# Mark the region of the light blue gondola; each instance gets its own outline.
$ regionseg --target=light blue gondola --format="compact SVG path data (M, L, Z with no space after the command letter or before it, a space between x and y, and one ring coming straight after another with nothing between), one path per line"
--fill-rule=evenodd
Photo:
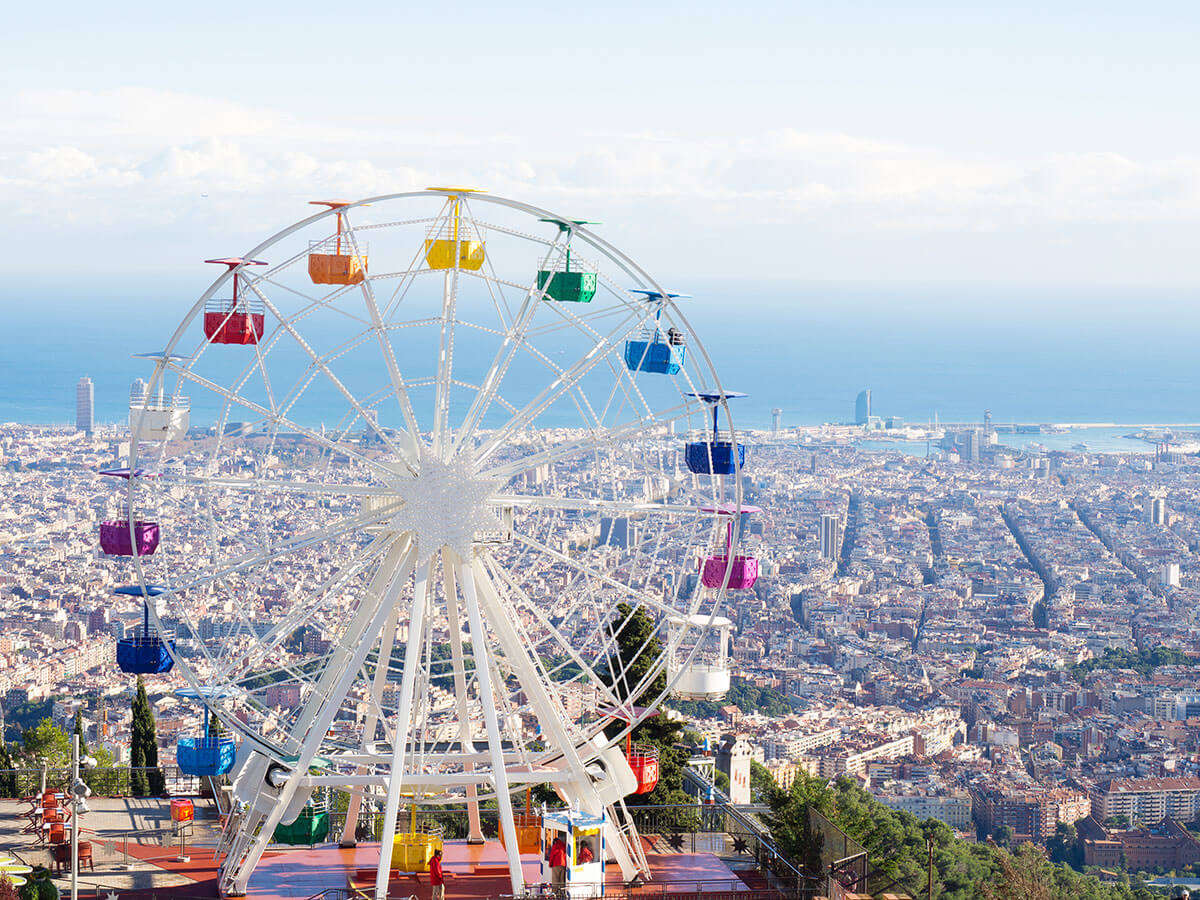
M625 341L624 358L628 370L670 375L678 374L682 369L685 360L686 350L685 345L686 337L682 330L671 327L664 331L660 326L661 316L666 300L691 296L686 294L661 292L634 288L631 293L643 294L648 301L657 304L654 328L646 330L640 338Z

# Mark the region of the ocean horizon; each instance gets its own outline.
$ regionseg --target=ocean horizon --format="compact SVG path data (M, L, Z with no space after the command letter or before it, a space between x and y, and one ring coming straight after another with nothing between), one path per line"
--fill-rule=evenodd
M782 408L784 426L852 421L857 392L871 389L875 414L911 423L980 421L986 408L996 423L1200 423L1200 374L1194 361L1195 334L1200 333L1200 316L1187 289L975 287L952 286L744 283L675 284L664 280L664 286L695 294L682 308L716 366L724 388L749 393L732 408L737 424L750 428L769 427L772 407ZM132 355L161 349L208 282L198 277L163 281L159 290L135 280L127 291L106 280L100 286L34 282L16 287L10 282L0 296L8 325L0 334L0 422L47 424L74 422L75 384L85 374L94 382L96 422L124 421L131 381L149 376L150 365Z

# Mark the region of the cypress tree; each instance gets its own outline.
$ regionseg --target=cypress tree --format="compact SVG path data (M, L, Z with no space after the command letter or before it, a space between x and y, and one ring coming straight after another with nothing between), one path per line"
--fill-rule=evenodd
M20 796L18 789L17 774L13 757L7 742L0 739L0 796L8 798L15 798Z
M663 644L656 635L654 619L644 610L622 602L617 605L612 625L615 640L614 655L607 660L605 677L618 697L627 701L638 683L659 664L663 653ZM690 751L678 745L682 738L682 722L661 714L643 721L631 734L632 743L658 748L659 780L653 791L640 797L638 801L653 805L689 804L693 799L682 790L683 770L687 764ZM636 705L649 705L666 689L667 675L664 668L632 702ZM613 722L605 730L610 738L620 731L621 723Z
M132 704L131 767L131 793L135 796L160 795L165 792L165 778L158 766L157 740L153 716L142 677L138 675L136 692Z

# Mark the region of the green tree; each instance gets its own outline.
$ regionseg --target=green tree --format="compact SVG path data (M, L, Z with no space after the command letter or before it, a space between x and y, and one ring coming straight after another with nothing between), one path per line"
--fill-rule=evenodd
M773 790L777 790L778 786L771 772L761 763L752 759L751 764L750 781L752 801L765 803Z
M1054 879L1050 864L1040 849L1029 843L1020 846L1015 853L1001 852L998 858L999 872L993 883L983 885L982 893L985 900L1055 900Z
M724 771L717 770L714 774L713 782L716 788L728 796L730 787L730 781L728 776Z
M797 775L788 791L780 790L773 780L766 800L771 811L763 817L783 854L810 876L819 876L824 870L822 859L824 844L824 834L813 829L811 810L816 809L827 814L832 811L833 798L825 783L802 772Z
M1057 826L1055 834L1047 841L1047 851L1052 862L1069 865L1077 869L1082 867L1082 855L1077 848L1077 832L1074 825L1060 822Z
M645 706L657 699L665 689L667 684L665 666L661 665L662 643L655 635L655 622L645 611L622 602L618 604L612 626L615 642L615 653L607 660L603 676L621 701L630 701L637 706ZM692 799L682 789L683 773L690 755L688 749L680 745L683 727L680 721L660 713L647 719L633 730L630 737L633 744L658 749L659 777L656 787L648 794L640 795L639 800L648 805L670 805L691 803ZM615 720L606 730L611 738L621 731L621 723ZM652 680L644 682L657 667L662 667Z
M16 766L10 747L6 741L0 740L0 797L13 798L21 796L18 786Z
M1012 827L1007 825L998 827L992 832L992 837L997 845L1006 848L1010 847L1015 836L1015 832Z
M139 674L132 705L131 750L131 793L135 796L155 796L165 793L165 778L158 766L157 740L153 715L142 678Z
M66 732L54 725L50 718L43 718L37 725L25 730L22 736L23 754L30 763L39 764L41 759L46 759L51 769L68 766L71 760L71 742Z

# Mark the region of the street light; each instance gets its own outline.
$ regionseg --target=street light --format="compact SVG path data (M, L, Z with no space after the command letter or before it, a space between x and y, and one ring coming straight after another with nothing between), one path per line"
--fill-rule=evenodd
M90 756L80 756L80 737L77 733L72 735L72 768L71 803L72 807L71 826L71 900L78 900L78 850L79 816L90 811L86 803L86 798L91 796L92 791L80 777L80 767L91 769L97 765L97 760Z

